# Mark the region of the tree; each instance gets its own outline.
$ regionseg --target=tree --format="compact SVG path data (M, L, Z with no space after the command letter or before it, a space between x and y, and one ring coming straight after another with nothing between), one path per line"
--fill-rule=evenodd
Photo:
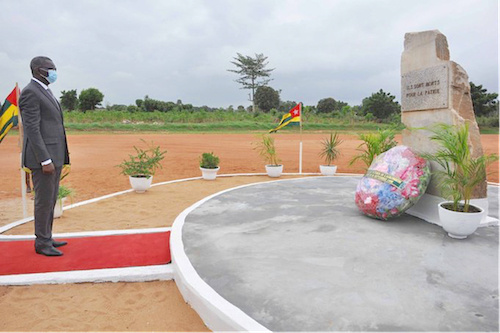
M385 92L380 88L379 92L372 94L370 97L363 99L362 106L361 110L364 115L371 113L374 117L380 120L385 120L391 117L392 114L398 113L402 112L399 103L395 100L395 96Z
M317 111L320 113L330 113L336 110L337 110L337 101L334 100L336 99L330 98L324 98L319 101L317 105Z
M487 93L487 89L480 85L476 86L473 82L470 82L471 92L471 97L473 105L474 112L476 116L487 116L493 114L498 114L498 99L497 101L498 93Z
M255 91L258 87L267 85L271 79L268 79L270 72L274 70L265 68L268 64L267 57L262 54L255 54L255 58L237 53L237 57L234 58L235 61L231 61L237 68L236 70L230 69L227 71L233 72L241 76L235 81L243 85L242 89L250 89L251 91L250 99L253 103L253 110L255 113L255 104L254 99Z
M139 109L144 110L144 100L140 99L136 99L135 104L136 102L136 105ZM147 95L146 98L148 97Z
M79 98L80 109L84 112L87 110L94 110L96 106L100 104L103 100L104 96L98 89L94 88L89 88L81 91Z
M60 99L61 105L64 110L76 110L78 103L77 90L75 90L63 91L65 90L61 91L61 95Z
M166 112L171 111L178 105L172 102L167 102L159 100L152 99L148 96L146 95L142 104L142 108L147 112L151 112L155 111Z
M271 87L265 86L261 86L256 89L254 100L255 98L255 103L258 108L265 112L269 112L273 108L278 108L280 104L280 99L279 92L275 90Z
M291 109L297 105L297 102L293 101L281 101L279 106L278 109L280 112L285 113L289 112Z

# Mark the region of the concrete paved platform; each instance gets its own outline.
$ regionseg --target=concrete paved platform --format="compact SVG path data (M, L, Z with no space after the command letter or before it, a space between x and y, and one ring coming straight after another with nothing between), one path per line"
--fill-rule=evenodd
M498 226L483 227L465 240L456 240L448 237L442 228L408 215L385 222L363 216L354 205L354 191L359 177L319 177L288 180L252 185L224 192L209 199L184 215L182 238L185 253L196 274L217 293L266 328L275 331L499 331L498 285ZM498 187L489 205L498 208Z

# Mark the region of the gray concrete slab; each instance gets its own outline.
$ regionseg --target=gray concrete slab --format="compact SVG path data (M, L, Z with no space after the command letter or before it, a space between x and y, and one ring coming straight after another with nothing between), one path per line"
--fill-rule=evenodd
M498 287L498 227L483 227L464 241L452 239L440 227L407 215L385 222L363 216L354 205L354 191L359 177L320 177L288 180L259 184L226 192L209 200L186 216L183 231L183 240L186 254L200 277L223 297L270 330L277 331L499 331Z

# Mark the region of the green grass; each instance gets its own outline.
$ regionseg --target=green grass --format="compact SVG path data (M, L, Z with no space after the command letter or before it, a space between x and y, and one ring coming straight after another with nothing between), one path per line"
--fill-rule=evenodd
M245 121L237 122L231 122L203 123L175 123L153 124L146 123L138 124L128 124L104 122L105 123L65 123L65 126L68 131L75 132L83 131L87 132L92 131L96 132L107 131L130 132L173 132L177 133L188 132L195 132L199 133L206 132L251 132L258 131L267 132L276 125L272 123L262 123ZM366 123L352 124L354 125L329 123L323 124L312 124L308 123L303 125L303 131L307 132L316 131L369 131L390 127L386 124ZM287 126L279 132L298 132L298 127Z
M189 111L154 112L131 112L99 110L85 112L65 112L65 126L70 131L92 131L96 132L105 131L136 132L156 132L160 131L167 132L242 132L267 131L275 127L281 118L282 113L257 113L217 111L212 112L200 111L193 112ZM304 117L303 131L356 131L360 130L369 131L392 126L389 124L383 124L361 120L351 122L328 115L319 115L311 114ZM289 126L280 131L296 131L295 127Z
M254 132L267 132L276 126L283 114L278 112L264 113L232 112L221 110L211 112L203 111L136 112L105 110L96 110L87 112L73 111L64 111L65 127L70 133L91 132L97 133L106 132L151 132L194 133L212 132L231 133ZM336 117L330 114L304 114L303 132L323 132L340 131L347 132L374 131L393 127L395 125L365 121L362 117L351 121ZM480 130L482 134L498 134L498 128L482 126ZM279 132L298 132L297 126L287 126ZM400 124L398 130L403 129Z

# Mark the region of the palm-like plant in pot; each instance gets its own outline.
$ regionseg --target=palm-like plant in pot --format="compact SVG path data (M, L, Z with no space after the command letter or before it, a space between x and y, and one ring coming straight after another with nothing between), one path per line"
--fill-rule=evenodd
M376 133L368 133L366 134L362 133L358 135L359 139L363 141L356 150L360 151L360 154L356 155L350 162L350 165L353 165L357 160L361 160L365 164L367 169L370 167L373 161L377 156L390 149L396 146L398 144L395 140L395 134L394 130L390 129L386 129L382 130L379 129Z
M261 136L260 141L254 143L255 145L254 149L258 151L259 155L265 160L266 164L266 171L269 177L280 177L283 171L283 165L279 163L281 162L277 155L274 140L270 135L265 134Z
M324 158L326 165L320 165L320 171L322 175L328 176L332 176L336 173L337 167L336 165L332 165L332 163L335 159L339 157L340 153L338 147L343 141L339 137L338 133L330 133L330 137L323 140L322 143L322 149L319 155L320 157Z
M216 176L219 169L220 169L219 164L219 157L217 156L212 152L210 153L203 153L200 158L199 165L200 163L200 170L202 171L202 175L203 179L208 180L212 180L216 179Z
M472 157L468 142L469 136L469 125L467 123L461 126L452 126L445 124L439 124L430 130L434 133L429 139L440 144L440 148L433 154L423 154L423 157L438 164L441 168L432 172L437 178L437 184L442 196L450 201L440 203L438 208L441 224L450 237L462 239L475 232L480 223L484 213L484 209L472 205L471 201L475 188L486 181L486 167L491 163L498 160L498 156L494 154Z
M129 155L129 158L124 160L118 167L122 169L121 173L125 175L129 176L129 180L132 187L137 193L142 193L150 188L154 174L158 168L162 168L161 162L164 158L167 151L162 151L159 146L154 146L153 142L146 147L146 149L139 148L135 146L133 147L136 152L136 155ZM142 141L147 144L143 139Z

